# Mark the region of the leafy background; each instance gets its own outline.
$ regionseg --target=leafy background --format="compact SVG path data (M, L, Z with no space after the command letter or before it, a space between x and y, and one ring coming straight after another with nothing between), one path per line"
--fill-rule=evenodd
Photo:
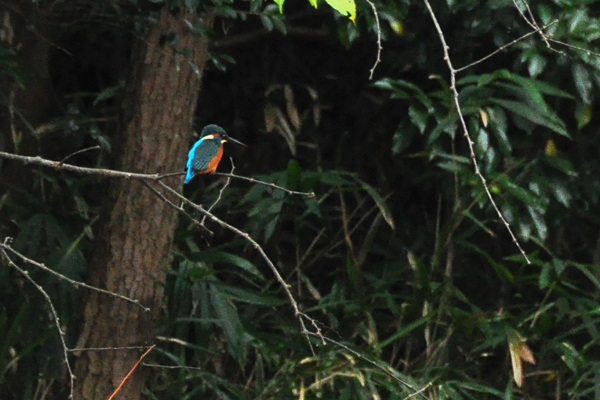
M261 186L233 180L212 212L258 239L283 275L305 312L318 321L324 334L349 346L418 388L429 384L428 398L599 398L598 301L600 286L599 142L594 113L597 107L600 25L596 1L529 1L530 10L541 26L557 21L545 30L552 42L535 33L458 74L457 88L480 167L500 208L532 262L526 263L490 204L470 162L468 146L459 125L439 40L422 2L375 1L381 24L382 58L371 81L368 74L376 58L376 27L370 4L358 1L356 25L321 3L318 10L303 2L286 2L283 16L272 1L215 1L201 4L216 10L218 17L212 36L211 63L203 82L196 126L217 123L250 148L226 147L238 174L260 178L296 190L316 192L315 200L292 196ZM148 363L187 368L152 368L144 397L152 399L404 398L413 393L376 367L334 345L313 341L314 355L277 283L251 245L214 225L212 238L182 219L168 276L162 331ZM84 1L68 3L47 15L56 47L49 48L48 69L52 79L53 118L16 138L3 131L3 142L35 143L28 151L56 160L95 143L103 150L72 159L80 165L106 166L111 164L114 131L125 72L122 67L137 25L146 23L158 5L137 2L96 5ZM18 166L28 178L22 183L3 178L0 216L2 234L14 237L13 248L74 279L83 279L102 207L105 180ZM64 398L63 369L54 326L39 293L4 265L0 270L0 398ZM431 1L446 37L455 67L469 64L532 30L511 0L453 1ZM31 276L48 291L67 330L68 344L74 348L80 315L78 290L34 269ZM203 204L213 204L222 183L217 177L201 177L184 194ZM525 383L519 389L513 381L509 346L531 349L537 364L524 364ZM28 87L13 49L0 47L1 78ZM10 94L3 88L0 99L6 114ZM220 171L231 168L224 159Z

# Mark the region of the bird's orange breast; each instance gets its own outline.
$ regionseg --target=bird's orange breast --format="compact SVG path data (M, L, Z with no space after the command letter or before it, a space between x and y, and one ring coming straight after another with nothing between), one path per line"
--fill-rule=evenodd
M222 158L223 154L223 149L222 145L221 145L217 153L208 163L207 168L201 173L212 173L216 171L218 165Z

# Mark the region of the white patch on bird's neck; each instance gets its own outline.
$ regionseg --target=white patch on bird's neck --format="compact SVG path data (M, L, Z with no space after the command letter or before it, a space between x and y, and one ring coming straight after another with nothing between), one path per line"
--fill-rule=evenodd
M215 135L211 134L205 136L201 139L207 140L211 140L215 139Z

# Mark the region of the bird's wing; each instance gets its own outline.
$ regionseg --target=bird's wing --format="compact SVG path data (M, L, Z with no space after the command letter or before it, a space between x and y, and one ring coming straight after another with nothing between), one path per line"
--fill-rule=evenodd
M210 161L218 154L220 145L213 140L204 140L199 143L194 152L191 162L191 169L195 171L202 171L207 169Z

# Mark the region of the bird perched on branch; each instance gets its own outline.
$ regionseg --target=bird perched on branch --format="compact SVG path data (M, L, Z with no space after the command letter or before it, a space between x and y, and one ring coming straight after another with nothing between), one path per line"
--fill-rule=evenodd
M215 172L220 161L223 155L223 143L230 141L241 145L247 147L246 145L228 136L225 130L219 126L212 124L204 127L201 133L200 138L192 147L188 155L188 159L186 165L186 175L184 183L187 184L196 174L209 174Z

